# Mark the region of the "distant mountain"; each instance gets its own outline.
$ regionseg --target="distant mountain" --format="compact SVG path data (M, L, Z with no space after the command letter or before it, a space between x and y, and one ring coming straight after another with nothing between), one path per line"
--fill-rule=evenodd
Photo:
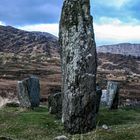
M20 30L10 26L0 26L0 52L13 53L23 53L30 54L41 53L45 53L49 56L57 56L58 54L59 47L58 46L58 38L51 34L44 32L31 32Z
M105 45L97 47L97 52L108 53L116 54L120 54L128 56L129 55L139 57L140 55L140 44L136 44L124 43L120 43L122 44L109 45Z

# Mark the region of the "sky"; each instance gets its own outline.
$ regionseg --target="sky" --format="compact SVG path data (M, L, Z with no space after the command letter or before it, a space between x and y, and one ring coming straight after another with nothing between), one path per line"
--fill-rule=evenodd
M140 4L140 0L92 0L90 1L91 5L91 14L93 17L93 22L96 42L97 46L107 44L113 44L126 42L133 43L140 43ZM13 26L20 29L31 31L37 31L48 32L58 36L59 28L58 30L59 24L59 22L63 0L0 0L0 25L8 25Z

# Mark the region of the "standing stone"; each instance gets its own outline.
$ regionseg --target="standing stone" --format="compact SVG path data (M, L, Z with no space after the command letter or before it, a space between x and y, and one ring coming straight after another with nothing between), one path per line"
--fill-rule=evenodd
M27 78L26 80L20 81L18 81L18 97L20 104L21 107L27 107L27 108L31 107L31 103L29 97L27 85Z
M63 6L60 23L59 41L61 48L62 75L62 79L63 83L62 88L63 93L62 117L62 121L66 130L71 134L88 132L89 131L96 127L95 121L96 107L96 47L94 38L93 23L92 17L90 14L90 0L65 0Z
M59 93L53 94L48 97L48 105L49 111L51 114L55 114L58 118L61 118L62 114L62 93L61 92Z
M39 79L36 77L32 76L29 78L27 78L21 81L18 81L18 96L21 108L22 107L38 107L40 103L40 88Z
M101 103L101 105L106 106L108 101L108 99L107 90L105 89L103 90L102 90Z
M37 77L33 76L31 76L28 80L28 89L31 105L33 107L38 107L40 103L40 88L39 79Z
M96 113L100 112L99 111L100 103L102 94L102 90L98 84L96 86Z
M117 82L112 81L108 81L107 86L108 101L107 103L109 107L109 109L117 109L118 108L119 96L119 83Z

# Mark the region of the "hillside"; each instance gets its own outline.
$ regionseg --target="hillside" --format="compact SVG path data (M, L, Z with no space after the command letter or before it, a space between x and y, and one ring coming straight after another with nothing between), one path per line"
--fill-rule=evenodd
M58 46L58 42L56 37L48 33L40 32L31 32L20 30L10 26L0 26L0 52L11 53L20 54L18 53L27 54L33 54L31 55L38 53L43 53L49 56L58 56L58 51L59 47Z
M0 26L0 97L12 99L17 97L17 92L16 88L17 86L17 81L22 79L31 75L35 75L39 77L41 85L41 97L47 99L48 95L61 91L61 68L59 52L58 42L56 37L52 35L47 33L35 32L29 32L16 29L12 27L8 27ZM120 93L121 99L130 99L134 100L136 99L140 101L140 61L139 57L137 58L130 56L125 56L120 54L102 53L98 53L98 63L97 80L101 84L102 88L106 88L106 84L107 80L113 79L118 80L122 82L121 91Z
M109 45L105 45L97 47L97 52L108 53L116 54L120 54L128 56L129 55L139 57L140 55L140 44L136 44L124 43L119 43L121 44Z
M61 77L60 70L59 53L58 41L57 37L54 36L48 33L42 32L31 32L20 30L10 26L0 26L0 95L4 98L9 98L10 100L16 97L17 97L17 81L27 77L31 75L35 75L39 77L41 86L41 94L43 99L45 97L52 92L60 90L60 83L59 81L61 80L60 75Z
M98 53L98 69L111 70L109 71L114 70L121 70L127 72L125 73L134 74L140 74L140 58L135 57L131 56L127 56L119 54L103 53Z

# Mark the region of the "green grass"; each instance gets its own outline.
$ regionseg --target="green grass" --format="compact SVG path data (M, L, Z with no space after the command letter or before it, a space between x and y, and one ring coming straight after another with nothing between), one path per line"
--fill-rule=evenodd
M20 108L7 107L5 108L0 109L0 136L4 136L12 138L18 140L53 140L54 137L61 135L66 135L71 140L139 140L140 136L140 109L131 109L127 108L123 109L120 109L116 111L110 111L104 108L101 109L97 119L97 128L91 132L81 135L74 135L74 136L67 134L64 130L63 126L60 121L55 118L55 116L49 114L48 111L47 107L40 107L33 110L22 109ZM108 130L104 130L100 127L104 124L108 125L110 129Z
M4 136L11 137L15 139L19 139L32 140L52 140L56 135L60 135L63 134L63 128L61 123L59 122L61 121L56 120L55 117L49 114L47 108L45 107L36 108L35 110L25 110L18 108L14 108L10 108L1 109L0 112L0 128L3 128L1 129L0 130L0 136Z

